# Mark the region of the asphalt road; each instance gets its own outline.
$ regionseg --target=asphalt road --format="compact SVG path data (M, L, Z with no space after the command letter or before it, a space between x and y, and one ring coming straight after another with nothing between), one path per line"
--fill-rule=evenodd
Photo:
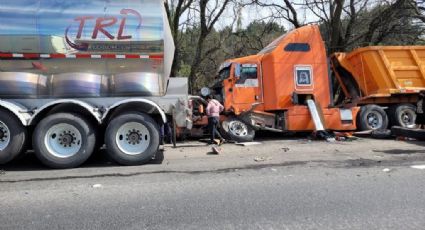
M377 150L381 143L372 141L359 142L372 148L369 153L359 153L355 150L359 143L332 145L338 152L321 151L330 145L326 143L315 143L310 152L303 154L305 143L283 142L268 142L265 146L251 147L245 152L235 147L228 147L228 156L212 156L197 152L206 148L201 146L187 151L180 157L165 157L163 164L138 167L92 166L85 168L63 171L40 169L36 166L15 171L13 166L7 167L5 173L0 176L0 229L425 229L425 170L410 168L414 164L424 164L425 154L418 145L401 142L383 142L382 152L391 153L386 155ZM275 146L292 146L279 152L263 154L261 150L269 150ZM198 165L185 170L181 168L183 164ZM264 156L259 163L252 159L259 159L257 155ZM322 160L318 160L314 154L318 154ZM325 155L333 155L326 160Z

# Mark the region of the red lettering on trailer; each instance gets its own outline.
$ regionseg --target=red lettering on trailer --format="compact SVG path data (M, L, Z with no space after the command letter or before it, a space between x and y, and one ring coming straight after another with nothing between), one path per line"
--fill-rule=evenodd
M95 20L95 26L94 26L91 38L94 40L98 39L99 32L106 36L110 40L128 40L134 37L131 35L124 35L124 32L129 15L137 16L138 24L136 29L140 29L142 20L140 13L135 10L131 9L123 9L119 12L122 16L118 30L116 33L116 36L111 32L106 29L106 28L114 26L118 21L118 17L102 17L96 18L92 16L80 16L74 19L74 21L79 22L77 33L75 39L81 39L82 36L88 20ZM77 50L83 51L87 51L89 47L89 44L82 42L76 42L69 38L68 34L72 26L72 24L66 28L65 33L65 38L68 45Z
M113 38L116 38L103 28L113 26L117 21L118 20L114 17L106 17L104 18L97 18L95 27L93 31L92 39L97 39L97 36L99 31L101 32L111 40L115 39ZM104 23L105 22L107 23Z
M93 19L93 17L89 16L81 16L83 17L79 17L75 18L75 21L80 21L80 23L78 31L76 38L79 39L81 38L83 30L85 25L85 21L89 19Z
M138 17L139 23L137 27L138 30L141 27L142 19L141 15L136 11L131 9L123 9L119 12L123 15L127 15L126 16L122 18L119 29L118 34L117 40L122 40L131 39L132 37L131 35L123 36L123 33L126 22L127 16L130 13L135 15Z

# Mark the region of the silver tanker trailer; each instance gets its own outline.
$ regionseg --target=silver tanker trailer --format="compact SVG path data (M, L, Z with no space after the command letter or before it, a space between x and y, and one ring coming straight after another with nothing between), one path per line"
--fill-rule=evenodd
M131 1L109 0L75 0L69 1L47 0L22 0L12 1L0 0L0 164L7 163L32 146L36 155L44 165L55 168L65 168L76 167L84 163L99 146L105 143L107 152L114 160L123 165L131 165L142 164L150 160L157 152L160 142L160 127L167 122L172 122L179 128L191 128L186 79L169 77L174 53L174 45L162 0L137 0Z

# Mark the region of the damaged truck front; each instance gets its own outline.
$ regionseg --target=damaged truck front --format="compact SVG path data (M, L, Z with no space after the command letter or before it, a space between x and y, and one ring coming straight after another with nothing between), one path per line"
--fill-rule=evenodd
M225 110L222 116L222 132L236 141L252 141L256 130L268 130L276 132L326 130L348 131L385 129L390 125L412 126L414 122L414 105L418 92L425 87L425 46L399 47L369 47L356 50L348 54L333 54L329 60L318 26L308 25L291 31L275 40L256 55L228 60L221 66L215 84L204 92L213 94L224 104ZM193 126L198 127L205 125L205 119L198 119ZM342 88L342 93L338 93L336 85ZM339 84L334 84L337 79Z

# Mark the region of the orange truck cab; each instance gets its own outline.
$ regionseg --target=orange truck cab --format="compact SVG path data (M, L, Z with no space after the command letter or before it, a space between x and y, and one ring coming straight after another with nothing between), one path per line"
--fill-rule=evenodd
M332 63L328 60L324 43L317 25L309 25L291 31L281 36L255 55L228 60L221 65L217 79L212 88L212 93L223 102L225 109L222 125L223 131L236 141L250 141L254 138L255 130L268 130L281 132L290 131L309 131L318 130L317 120L320 120L322 129L327 130L348 131L357 129L358 115L362 114L361 121L363 129L378 129L385 128L388 123L388 118L383 106L365 107L367 111L362 113L360 105L363 98L367 98L362 90L353 101L350 93L354 87L361 88L364 84L358 83L362 78L351 72L360 72L365 66L354 65L348 66L349 61L344 59L345 56L351 57L351 55L338 55ZM343 89L344 102L351 102L334 105L333 79L338 80ZM346 79L342 75L351 77L352 83L347 85ZM379 79L387 77L379 75L374 78ZM337 77L331 77L336 70ZM312 111L311 102L314 106Z

